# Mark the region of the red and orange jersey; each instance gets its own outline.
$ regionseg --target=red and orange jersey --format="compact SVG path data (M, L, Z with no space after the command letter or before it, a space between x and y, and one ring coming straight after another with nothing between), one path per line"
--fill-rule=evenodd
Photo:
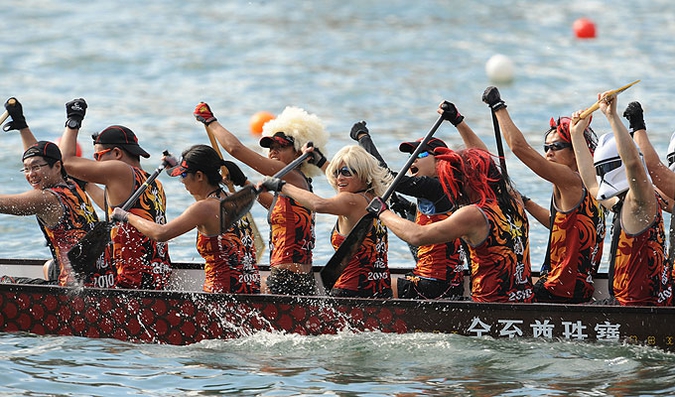
M472 299L478 302L532 302L533 296L528 231L529 227L527 219L522 208L518 207L520 213L516 216L505 214L496 201L488 201L485 205L476 206L484 215L489 227L488 237L476 246L469 245L471 269Z
M63 286L73 284L75 280L67 255L68 251L90 231L98 220L96 213L89 198L76 183L70 180L63 184L44 189L56 195L64 212L58 223L53 228L43 224L39 217L38 220L53 254L60 267L59 284Z
M388 235L387 228L378 219L374 219L373 224L359 249L351 259L334 285L334 289L363 292L368 292L374 295L387 295L387 291L391 291L391 278L388 266ZM336 251L347 237L338 232L336 223L331 234L331 244Z
M112 247L112 259L117 272L116 286L122 288L162 289L167 285L171 272L171 264L168 251L168 244L155 241L145 236L128 223L119 223L111 231ZM166 224L166 199L162 184L156 178L131 208L129 212L159 224ZM144 171L138 168L133 168L135 177L135 190L145 182L149 175ZM112 213L113 208L109 208L109 213Z
M231 293L252 294L260 292L260 276L256 261L256 253L250 223L245 219L240 219L227 232L214 236L206 236L198 232L196 246L197 250L205 261L205 279L203 290L207 292L220 293Z
M440 244L423 245L418 248L417 255L418 259L413 274L420 277L442 281L447 281L451 286L463 285L464 281L464 266L466 253L460 239ZM440 221L448 217L451 213L441 214L425 215L418 211L416 217L416 223L420 225L424 225Z
M590 300L594 293L593 276L597 271L601 260L605 235L605 222L604 211L598 202L587 190L583 189L584 195L580 203L573 209L567 212L557 211L554 219L550 237L550 269L544 286L553 295L563 298L573 298L575 294L576 284L583 285L583 296L584 300Z
M313 212L298 204L291 198L282 194L276 194L268 215L268 220L270 227L270 267L289 263L312 264L312 253L315 243L315 218Z
M670 281L664 269L665 257L665 241L664 222L661 209L657 208L657 215L651 225L641 233L633 235L627 233L621 228L614 264L613 289L615 298L622 305L654 305L659 304L666 305L670 303L670 296L663 302L658 302L660 292L669 287Z

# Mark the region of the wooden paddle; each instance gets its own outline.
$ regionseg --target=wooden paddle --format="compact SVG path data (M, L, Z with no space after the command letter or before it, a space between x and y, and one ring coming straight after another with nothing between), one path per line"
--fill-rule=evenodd
M233 194L228 196L221 201L221 232L228 230L232 225L247 214L255 201L263 190L258 188L250 184L245 186L240 190ZM281 178L302 164L306 159L313 154L310 152L305 152L274 175L273 178ZM313 146L313 142L308 142L307 145L309 147Z
M73 246L67 254L73 269L77 274L82 275L90 274L94 269L95 262L100 257L111 239L110 232L115 222L103 221L96 223L92 229L77 243ZM165 159L160 165L133 194L122 206L125 211L129 210L150 185L169 164ZM169 152L165 150L162 154L166 157L170 156Z
M2 124L9 116L9 111L7 110L5 110L0 117L0 124ZM15 105L16 101L14 98L10 98L7 102L8 105L13 106Z
M599 105L600 101L604 100L611 97L615 96L641 81L640 79L626 85L614 90L609 91L606 95L596 102L591 106L585 110L579 115L580 119L584 119L594 112L599 109Z
M373 224L374 215L367 213L358 222L349 233L343 242L320 272L321 277L324 287L328 291L331 289L342 273L355 253L360 247ZM412 164L416 159L418 154L422 152L427 143L432 137L444 120L442 114L431 129L410 156L408 160L382 196L382 200L386 202L394 192L398 184L402 179Z
M263 241L258 228L251 213L248 212L242 217L247 219L252 229L254 240L254 244L256 251L256 262L259 262L265 251L267 244ZM212 147L221 159L224 159L218 143L212 132L207 127L206 130ZM232 181L229 177L229 171L227 167L223 165L221 168L221 173L230 192L234 193L235 189Z

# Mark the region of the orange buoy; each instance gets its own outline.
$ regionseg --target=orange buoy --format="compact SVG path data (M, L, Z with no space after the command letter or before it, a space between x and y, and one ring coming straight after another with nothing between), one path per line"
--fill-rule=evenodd
M587 39L588 38L595 38L596 34L596 28L594 23L589 19L583 17L576 20L573 25L573 29L575 34L577 38Z
M76 156L78 157L82 157L82 148L79 143L80 142L76 142ZM61 138L60 137L56 139L55 138L54 144L55 142L58 146L60 143Z
M257 135L262 135L263 126L265 123L275 118L275 117L272 113L265 111L259 111L252 116L250 120L250 129L252 134Z

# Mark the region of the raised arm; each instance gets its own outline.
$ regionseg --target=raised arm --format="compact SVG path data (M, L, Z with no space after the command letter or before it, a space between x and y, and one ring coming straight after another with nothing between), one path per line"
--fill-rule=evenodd
M500 103L504 106L496 106L494 113L498 121L503 138L511 150L525 165L542 178L554 184L559 191L555 192L562 197L562 202L557 202L564 209L569 209L578 203L582 195L581 191L582 183L576 172L576 163L573 168L561 161L550 161L539 151L531 146L520 129L514 123L496 87L492 86L487 88L483 94L483 101L491 106ZM552 130L551 134L557 134L559 141L566 141L557 130Z
M668 168L660 159L658 154L651 143L649 139L644 120L643 110L639 102L631 102L625 110L623 116L628 120L634 139L643 155L651 177L655 186L669 197L675 197L675 173Z
M454 103L447 101L443 101L439 106L436 112L443 116L443 119L448 121L456 127L462 138L465 146L468 148L479 148L487 151L488 149L484 142L478 137L465 121L465 117L461 115Z
M208 104L201 102L196 107L193 114L197 120L203 123L206 130L214 135L218 141L229 154L240 161L246 164L253 169L263 175L272 176L286 166L282 161L265 157L246 146L231 132L224 127L215 117ZM296 186L305 186L305 181L301 174L292 172L287 174L283 179Z
M607 92L598 95L599 109L607 118L612 129L619 155L625 167L629 188L622 211L622 222L627 233L636 233L643 230L650 225L656 215L656 208L657 204L654 187L648 176L637 148L627 129L623 124L617 112L617 96L609 96ZM623 216L628 211L633 215L628 217Z
M570 125L570 132L572 144L577 164L577 168L584 184L592 196L597 197L599 189L595 171L593 156L585 141L584 132L590 122L589 118L581 119L579 117L582 111L580 110L573 113ZM612 198L613 199L600 201L606 209L611 209L618 199Z

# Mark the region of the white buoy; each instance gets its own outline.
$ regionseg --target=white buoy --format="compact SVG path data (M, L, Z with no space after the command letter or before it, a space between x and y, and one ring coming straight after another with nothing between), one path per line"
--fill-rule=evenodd
M514 65L510 58L502 54L495 54L487 62L485 66L486 73L491 82L503 84L512 82L514 78Z

